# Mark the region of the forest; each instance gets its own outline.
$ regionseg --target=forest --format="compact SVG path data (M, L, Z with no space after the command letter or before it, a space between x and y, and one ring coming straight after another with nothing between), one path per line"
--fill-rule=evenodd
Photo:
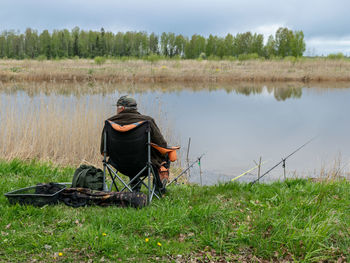
M196 34L189 37L174 33L150 34L146 32L121 32L115 33L106 31L102 27L100 31L86 31L76 27L70 31L66 29L49 31L44 29L40 34L37 30L27 28L24 33L12 30L3 31L0 35L0 58L5 59L50 59L73 58L94 58L98 56L109 57L128 57L145 58L155 56L162 56L166 58L181 58L185 59L210 58L219 59L233 57L237 58L247 56L251 58L264 58L285 57L289 56L298 57L302 56L305 49L304 35L302 31L293 31L287 28L280 28L265 41L262 34L247 32L234 35L228 34L224 37L216 36L211 34L207 37Z

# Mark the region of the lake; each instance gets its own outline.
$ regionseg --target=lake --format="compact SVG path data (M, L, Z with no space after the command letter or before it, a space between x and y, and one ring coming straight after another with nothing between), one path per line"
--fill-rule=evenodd
M203 184L213 184L219 181L227 181L255 166L260 157L265 161L261 171L263 173L312 138L316 137L312 142L297 152L286 161L286 177L317 177L338 167L342 175L348 176L350 168L350 116L350 85L344 84L339 87L331 84L307 87L299 87L295 85L241 84L222 87L218 86L203 87L174 85L170 86L144 86L97 84L72 85L38 84L3 85L0 89L0 126L2 130L10 125L6 121L10 115L12 119L23 122L40 114L43 119L51 117L44 114L54 112L65 118L56 118L55 126L75 126L69 121L70 116L90 123L90 130L96 130L94 134L87 134L86 137L95 137L91 143L97 149L101 129L104 119L114 114L115 110L113 106L120 95L130 94L138 100L141 112L154 117L171 144L181 144L180 159L181 166L186 166L186 154L189 137L191 141L189 156L191 162L204 153L201 163ZM283 169L281 165L264 177L262 181L283 179ZM256 170L238 179L242 181L250 181L258 178ZM191 173L190 181L199 182L199 171L197 163ZM8 147L3 151L2 157L12 150L9 139L0 141ZM74 158L89 159L81 154L77 152ZM72 131L62 131L62 136L69 137ZM42 133L43 128L35 128L32 123L28 129L39 129ZM8 136L8 132L1 131L0 136ZM30 136L39 136L36 131ZM54 156L64 155L64 151ZM36 152L35 158L42 156ZM95 155L97 151L90 153Z

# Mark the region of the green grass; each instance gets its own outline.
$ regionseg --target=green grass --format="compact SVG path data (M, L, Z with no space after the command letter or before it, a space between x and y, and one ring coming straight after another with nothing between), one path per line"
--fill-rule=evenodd
M345 181L329 183L315 183L300 179L270 184L263 184L251 186L247 184L233 183L202 187L185 185L169 187L169 191L164 198L141 210L112 207L105 208L95 207L72 208L64 205L38 207L10 205L2 193L41 182L62 182L71 180L74 168L58 168L46 163L14 161L10 162L0 162L0 262L7 262L74 262L85 261L101 262L111 262L120 261L125 262L170 261L187 262L191 259L202 261L253 261L257 258L272 261L283 261L318 262L322 260L336 261L341 258L345 261L350 261L350 183Z

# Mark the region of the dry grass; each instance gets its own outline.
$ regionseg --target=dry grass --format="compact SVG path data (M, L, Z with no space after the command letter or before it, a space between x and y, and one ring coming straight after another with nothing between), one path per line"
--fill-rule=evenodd
M54 82L58 83L77 82L131 83L231 83L243 81L256 82L302 82L302 83L331 81L334 82L346 82L350 81L350 60L304 59L296 62L290 61L262 61L258 60L244 61L228 61L166 60L153 63L141 60L129 60L125 61L117 60L109 60L103 65L97 65L91 60L80 59L80 60L41 61L29 60L0 60L0 82L26 81L27 82Z
M10 160L16 158L27 160L34 159L52 162L56 164L71 165L77 165L83 162L90 163L101 168L101 162L102 158L99 152L102 127L105 119L115 114L115 109L112 105L115 99L111 95L110 102L102 96L95 95L85 96L47 96L44 94L34 96L31 98L20 93L15 96L12 94L3 94L0 98L0 159ZM159 106L156 102L153 108L146 109L141 103L141 109L148 114L154 112L153 116L160 127L169 126L165 113L156 111ZM174 131L170 129L163 129L163 133L170 143L176 140Z
M99 143L103 122L106 116L106 107L100 102L101 107L91 107L91 104L98 103L97 99L83 103L79 99L75 99L75 105L61 105L65 102L53 97L49 99L42 98L25 105L20 105L20 101L9 100L11 105L2 106L1 119L0 142L2 146L0 150L0 158L9 160L14 158L27 159L36 159L55 162L61 164L77 164L85 160L94 164L98 164L101 160L99 152Z
M341 155L341 153L339 153L339 155L333 160L331 164L327 165L322 165L320 172L319 177L315 178L310 178L312 181L317 182L332 182L340 180L349 180L350 182L350 161L344 161Z

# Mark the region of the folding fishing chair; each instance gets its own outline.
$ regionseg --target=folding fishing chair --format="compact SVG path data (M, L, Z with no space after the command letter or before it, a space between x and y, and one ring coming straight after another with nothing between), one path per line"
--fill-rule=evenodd
M168 154L170 161L176 161L176 151L180 147L163 148L155 144L151 143L150 128L150 123L147 121L143 121L123 126L107 120L104 127L104 149L103 153L104 157L103 161L104 171L104 189L107 189L105 181L106 177L106 169L111 177L112 181L109 191L111 191L113 185L115 186L116 190L121 192L125 190L134 191L135 188L140 187L139 184L144 185L148 191L148 201L150 204L154 195L159 199L161 195L161 191L155 192L156 187L160 188L161 184L158 172L151 162L151 146L163 154ZM122 179L118 172L122 173L130 178L130 181L127 183ZM118 180L122 185L120 190L117 185ZM146 178L148 179L147 184L144 182ZM153 180L151 180L151 175L153 175Z

